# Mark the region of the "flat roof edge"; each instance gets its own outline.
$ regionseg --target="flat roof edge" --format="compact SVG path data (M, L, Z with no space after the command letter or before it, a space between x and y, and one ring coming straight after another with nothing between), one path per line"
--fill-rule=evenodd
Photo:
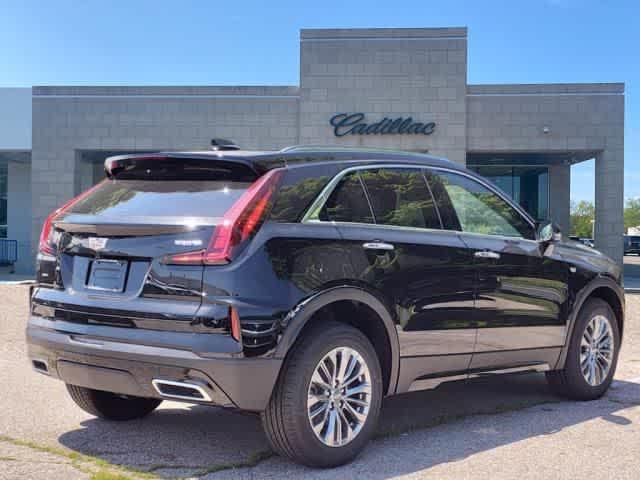
M8 92L25 93L32 90L31 86L26 87L14 86L2 86L4 87L0 87L0 92Z
M209 96L213 95L230 96L299 96L299 86L293 86L34 86L32 90L34 97L43 96L128 96L177 96Z
M625 84L620 81L615 83L566 83L544 84L479 84L467 86L467 95L490 95L513 94L523 94L521 95L533 94L624 94L625 90Z
M300 29L300 40L306 40L338 39L381 38L420 38L467 37L467 27L447 27L445 28L369 28L347 29Z

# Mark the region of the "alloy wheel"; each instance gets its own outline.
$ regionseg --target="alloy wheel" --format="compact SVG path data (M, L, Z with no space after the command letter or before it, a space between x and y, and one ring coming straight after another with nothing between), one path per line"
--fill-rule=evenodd
M356 437L363 427L368 416L371 402L371 377L369 369L361 355L354 349L347 347L338 347L327 353L317 365L312 376L308 389L307 411L310 424L317 438L324 444L331 447L340 447L349 443Z
M583 333L580 346L580 365L583 376L589 385L596 387L603 383L607 377L611 368L614 356L614 337L612 328L609 319L602 315L596 315L588 323Z

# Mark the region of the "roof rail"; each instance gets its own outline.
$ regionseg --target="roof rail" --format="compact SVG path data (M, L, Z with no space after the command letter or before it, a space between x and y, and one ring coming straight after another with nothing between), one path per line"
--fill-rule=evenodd
M419 152L380 147L340 146L342 145L295 145L286 147L280 150L281 153L300 152L313 152L317 151L330 152L371 152L396 153L410 155L427 155L428 151L426 150Z

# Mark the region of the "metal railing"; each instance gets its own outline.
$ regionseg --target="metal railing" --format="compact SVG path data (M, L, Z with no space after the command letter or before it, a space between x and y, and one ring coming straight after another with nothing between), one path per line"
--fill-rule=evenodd
M17 240L4 239L0 239L0 265L12 265L16 263L18 256L18 245Z

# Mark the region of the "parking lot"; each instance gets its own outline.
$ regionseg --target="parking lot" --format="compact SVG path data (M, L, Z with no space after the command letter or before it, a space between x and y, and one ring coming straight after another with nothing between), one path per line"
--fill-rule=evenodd
M437 478L599 478L638 479L640 472L637 461L640 455L640 295L627 295L627 319L624 342L614 386L602 400L584 403L562 401L548 394L543 375L525 375L484 379L445 385L436 390L403 395L385 401L378 437L353 464L333 470L310 470L290 463L270 453L257 416L208 407L166 402L146 419L123 423L108 423L85 414L69 399L62 383L32 372L27 360L24 333L27 314L27 286L0 285L0 366L3 385L0 389L0 479L55 479L197 478L216 479L239 478Z

